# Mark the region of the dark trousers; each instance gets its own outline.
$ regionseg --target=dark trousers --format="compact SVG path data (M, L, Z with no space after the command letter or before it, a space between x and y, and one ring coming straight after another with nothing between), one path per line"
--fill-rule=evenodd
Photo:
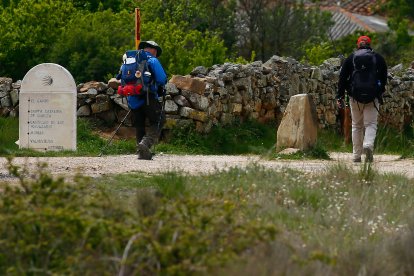
M134 118L134 125L136 129L136 136L137 144L141 142L146 144L145 145L149 148L157 142L161 132L165 119L162 113L162 107L161 103L157 99L153 97L149 97L149 101L139 108L134 110L132 110ZM146 121L148 121L149 125L146 129Z

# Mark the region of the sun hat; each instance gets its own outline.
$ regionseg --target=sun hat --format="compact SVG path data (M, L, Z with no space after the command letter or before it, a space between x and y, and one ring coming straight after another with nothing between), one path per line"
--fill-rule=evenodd
M156 49L157 50L157 54L156 57L159 57L161 55L162 51L161 47L155 42L153 41L143 41L139 43L138 49L143 49L147 48L147 47Z

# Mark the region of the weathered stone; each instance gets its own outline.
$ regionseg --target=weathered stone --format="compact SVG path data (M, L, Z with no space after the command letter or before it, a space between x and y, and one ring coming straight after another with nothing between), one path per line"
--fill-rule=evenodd
M3 107L12 107L12 102L10 96L6 96L0 99L0 105Z
M90 116L91 114L91 107L90 109L89 105L84 105L80 107L79 107L77 111L77 117L79 117Z
M242 89L247 90L251 87L251 78L249 77L245 78L241 78L234 80L234 84L238 89Z
M19 100L19 90L17 89L12 89L12 91L10 91L10 96L12 104L12 106L16 106L18 104Z
M106 90L108 87L108 85L102 82L91 81L82 85L79 89L80 92L85 92L89 90L90 89L94 89L98 92L102 92Z
M195 67L191 73L192 76L204 75L204 76L208 74L208 69L206 67L202 66L197 66L196 69Z
M232 105L231 103L230 112L235 115L240 115L242 111L243 107L242 104L234 103Z
M114 110L109 109L109 110L102 112L96 114L97 117L105 122L106 124L111 125L115 123L116 123L117 119L116 114Z
M111 96L115 94L115 90L113 88L109 87L106 91L106 95L107 95Z
M221 124L226 125L233 123L235 119L234 115L227 113L222 113L220 119Z
M182 107L180 110L180 115L183 117L193 119L197 121L206 122L208 118L207 113L205 112L198 111L194 109L187 107Z
M165 87L166 89L166 93L173 96L176 95L178 95L180 91L178 89L173 83L169 82L170 83L167 83Z
M109 96L105 94L100 94L98 95L97 95L95 99L96 99L96 103L101 103L109 101Z
M179 107L178 106L173 100L166 100L165 103L165 112L167 113L174 114L178 114Z
M189 101L182 95L175 95L173 99L176 104L180 106L186 107L190 107L191 106Z
M113 99L114 102L118 105L125 110L129 110L128 103L127 104L127 99L125 97L115 96Z
M206 86L206 83L198 79L177 75L175 75L171 78L170 83L174 84L177 88L182 90L186 90L202 95L204 94Z
M20 89L21 88L21 84L22 82L23 81L19 80L14 83L12 83L12 89Z
M182 95L186 98L187 98L190 103L191 103L192 107L198 110L205 111L206 111L209 105L209 102L207 97L194 93L190 92L192 91L182 90Z
M7 92L11 90L12 80L11 78L1 77L0 78L0 92Z
M311 96L307 94L300 94L290 98L290 100L284 114L281 122L277 131L277 148L278 150L286 148L297 148L302 150L306 150L313 147L316 143L317 139L317 130L318 126L316 113L316 109L313 103Z
M108 101L104 102L98 103L93 103L91 106L92 114L96 114L102 112L110 110L111 106L110 102Z
M316 67L314 67L313 69L312 67L311 79L315 79L321 81L323 81L322 74L320 68Z
M118 88L121 84L120 80L117 80L116 78L112 78L108 81L108 85L106 85L110 88L114 89L114 90L118 89Z
M88 89L86 93L90 96L94 96L98 95L98 90L94 88L89 88L91 89Z

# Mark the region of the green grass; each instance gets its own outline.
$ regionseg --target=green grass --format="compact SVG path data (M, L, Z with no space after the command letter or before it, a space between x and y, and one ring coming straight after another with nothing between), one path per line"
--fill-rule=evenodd
M324 129L318 131L318 141L315 147L308 151L287 155L277 154L275 150L277 127L273 124L262 124L252 121L238 122L228 126L214 126L209 134L201 134L196 132L194 126L173 129L168 140L161 141L154 149L156 153L193 154L257 154L270 159L329 159L328 151L352 152L352 144L347 145L334 129ZM99 128L93 121L78 118L77 131L77 151L53 152L42 153L27 149L19 150L15 143L18 139L18 119L8 118L0 118L0 155L23 156L98 156L102 150L104 155L125 154L135 154L135 140L114 140L110 145L106 147L108 141L101 138L92 131ZM375 153L398 154L405 158L414 157L414 132L411 126L407 127L402 133L388 127L380 126L378 130L375 148Z
M414 243L414 219L413 214L414 180L393 174L380 174L372 168L362 168L356 172L341 164L336 164L321 175L305 173L289 169L274 171L253 164L245 169L234 168L205 175L192 176L173 172L152 175L141 173L108 176L93 179L79 178L75 184L52 178L40 168L37 176L21 177L21 187L14 185L0 193L0 274L29 274L35 271L41 274L118 274L123 267L129 274L152 275L202 274L221 275L285 275L358 275L362 271L368 275L414 275L412 247Z
M0 118L0 156L79 156L98 156L103 149L103 154L109 155L135 153L135 142L131 140L114 140L106 147L108 141L101 138L92 131L98 127L93 122L82 118L78 118L77 123L77 151L63 151L55 152L51 151L47 152L39 152L27 149L19 149L18 145L14 143L19 139L19 122L17 118Z
M197 154L263 154L274 146L276 139L276 127L272 124L262 124L252 121L245 122L235 122L234 124L226 126L214 126L210 133L204 135L196 132L195 128L192 125L181 128L174 129L171 134L171 138L166 142L157 145L157 151L180 154L189 154L187 153Z
M414 273L412 263L414 256L411 252L411 247L414 243L414 228L409 228L414 222L413 212L414 181L398 175L390 174L379 175L373 168L362 168L354 173L351 168L339 164L330 168L325 174L318 176L292 170L272 171L253 165L245 170L239 169L232 169L206 176L183 176L176 173L146 177L141 174L135 174L109 177L97 180L97 185L103 185L109 194L116 194L120 186L131 190L129 203L138 199L133 195L147 189L152 189L162 197L173 199L191 197L206 202L213 200L223 200L247 204L242 209L243 217L253 220L258 219L266 224L273 225L282 232L275 240L270 240L258 247L253 247L249 253L242 255L243 262L229 263L225 269L218 269L218 274L235 275L249 271L260 274L258 268L266 275L265 271L272 271L276 275L283 274L287 271L292 271L293 275L356 275L360 270L365 270L370 274L389 275L405 269L408 274ZM174 192L165 190L169 182ZM277 258L282 251L287 257ZM136 186L131 186L133 178L136 182ZM126 178L128 184L124 186Z

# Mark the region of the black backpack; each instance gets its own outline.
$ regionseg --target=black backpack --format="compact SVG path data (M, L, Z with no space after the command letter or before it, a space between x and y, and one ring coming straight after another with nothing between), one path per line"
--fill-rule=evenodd
M379 88L377 84L377 66L375 54L371 49L359 49L354 52L353 62L354 70L352 76L352 97L357 101L361 103L366 104L375 101L373 100L379 96Z

